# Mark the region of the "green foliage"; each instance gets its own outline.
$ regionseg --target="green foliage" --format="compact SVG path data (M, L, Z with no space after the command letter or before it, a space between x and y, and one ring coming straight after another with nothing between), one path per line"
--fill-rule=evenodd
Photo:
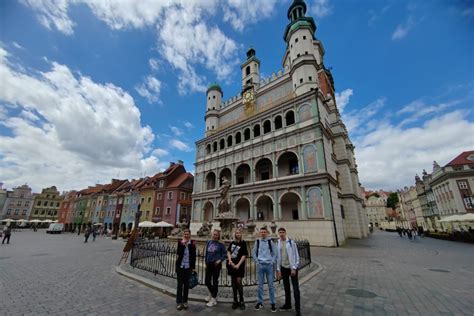
M397 193L390 193L389 197L387 199L387 204L386 206L390 208L395 209L398 202L399 202L398 195Z

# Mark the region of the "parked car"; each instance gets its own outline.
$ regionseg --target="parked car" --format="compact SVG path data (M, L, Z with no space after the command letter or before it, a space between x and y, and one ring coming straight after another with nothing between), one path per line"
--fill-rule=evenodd
M64 227L64 224L60 223L51 223L47 230L46 229L46 233L55 234L59 234L63 231Z

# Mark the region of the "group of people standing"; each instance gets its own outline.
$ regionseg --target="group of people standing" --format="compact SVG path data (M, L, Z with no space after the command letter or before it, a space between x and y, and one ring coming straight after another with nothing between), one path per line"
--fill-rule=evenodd
M266 279L268 285L270 297L270 311L277 312L276 305L274 281L274 266L276 266L276 274L278 279L283 279L285 294L285 303L280 307L280 311L287 311L292 309L291 298L290 279L293 287L296 315L301 316L298 271L300 259L296 242L286 236L286 230L282 227L278 229L279 238L275 244L269 237L269 232L266 225L259 230L260 238L256 240L251 253L257 268L258 292L258 301L253 310L259 310L264 308L263 302L264 284ZM225 261L228 274L231 278L233 297L232 309L246 310L246 306L244 300L242 280L246 271L246 260L249 255L246 241L242 239L242 230L236 229L233 239L227 247L220 241L220 231L215 229L212 233L212 239L207 242L204 250L205 264L205 284L210 294L206 298L206 306L211 307L217 305L218 283L222 265ZM188 309L189 280L196 267L196 242L192 240L189 229L185 229L182 240L178 241L176 266L177 280L177 290L176 301L178 310Z
M420 234L419 233L416 228L409 229L398 227L396 228L397 232L401 238L402 237L405 235L411 240L414 239L416 239L416 236Z

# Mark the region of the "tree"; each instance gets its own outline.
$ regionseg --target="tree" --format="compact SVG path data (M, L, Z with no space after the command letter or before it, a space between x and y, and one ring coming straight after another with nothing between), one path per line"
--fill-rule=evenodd
M398 202L399 202L398 195L397 193L390 193L389 197L387 199L387 204L386 206L390 208L395 209Z

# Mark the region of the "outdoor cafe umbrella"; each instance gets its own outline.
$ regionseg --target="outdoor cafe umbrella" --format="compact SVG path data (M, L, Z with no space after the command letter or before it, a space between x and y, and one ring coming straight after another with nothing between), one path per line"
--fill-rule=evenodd
M461 220L461 216L459 215L452 215L447 217L446 217L440 220L439 222L454 222L459 221Z
M157 227L155 223L149 221L145 221L140 223L139 224L138 226L142 228L148 228Z
M93 226L102 226L102 223L94 223Z
M46 219L41 222L45 223L50 223L54 222L50 219Z
M30 223L37 223L42 222L40 220L36 219L32 220L31 219Z
M159 221L161 222L156 223L154 227L165 227L163 228L169 227L173 227L173 225L164 221Z
M4 222L8 222L9 223L16 222L16 220L12 219L5 219L1 221Z
M472 213L466 213L468 214L460 215L461 218L460 221L467 222L474 222L474 214Z

